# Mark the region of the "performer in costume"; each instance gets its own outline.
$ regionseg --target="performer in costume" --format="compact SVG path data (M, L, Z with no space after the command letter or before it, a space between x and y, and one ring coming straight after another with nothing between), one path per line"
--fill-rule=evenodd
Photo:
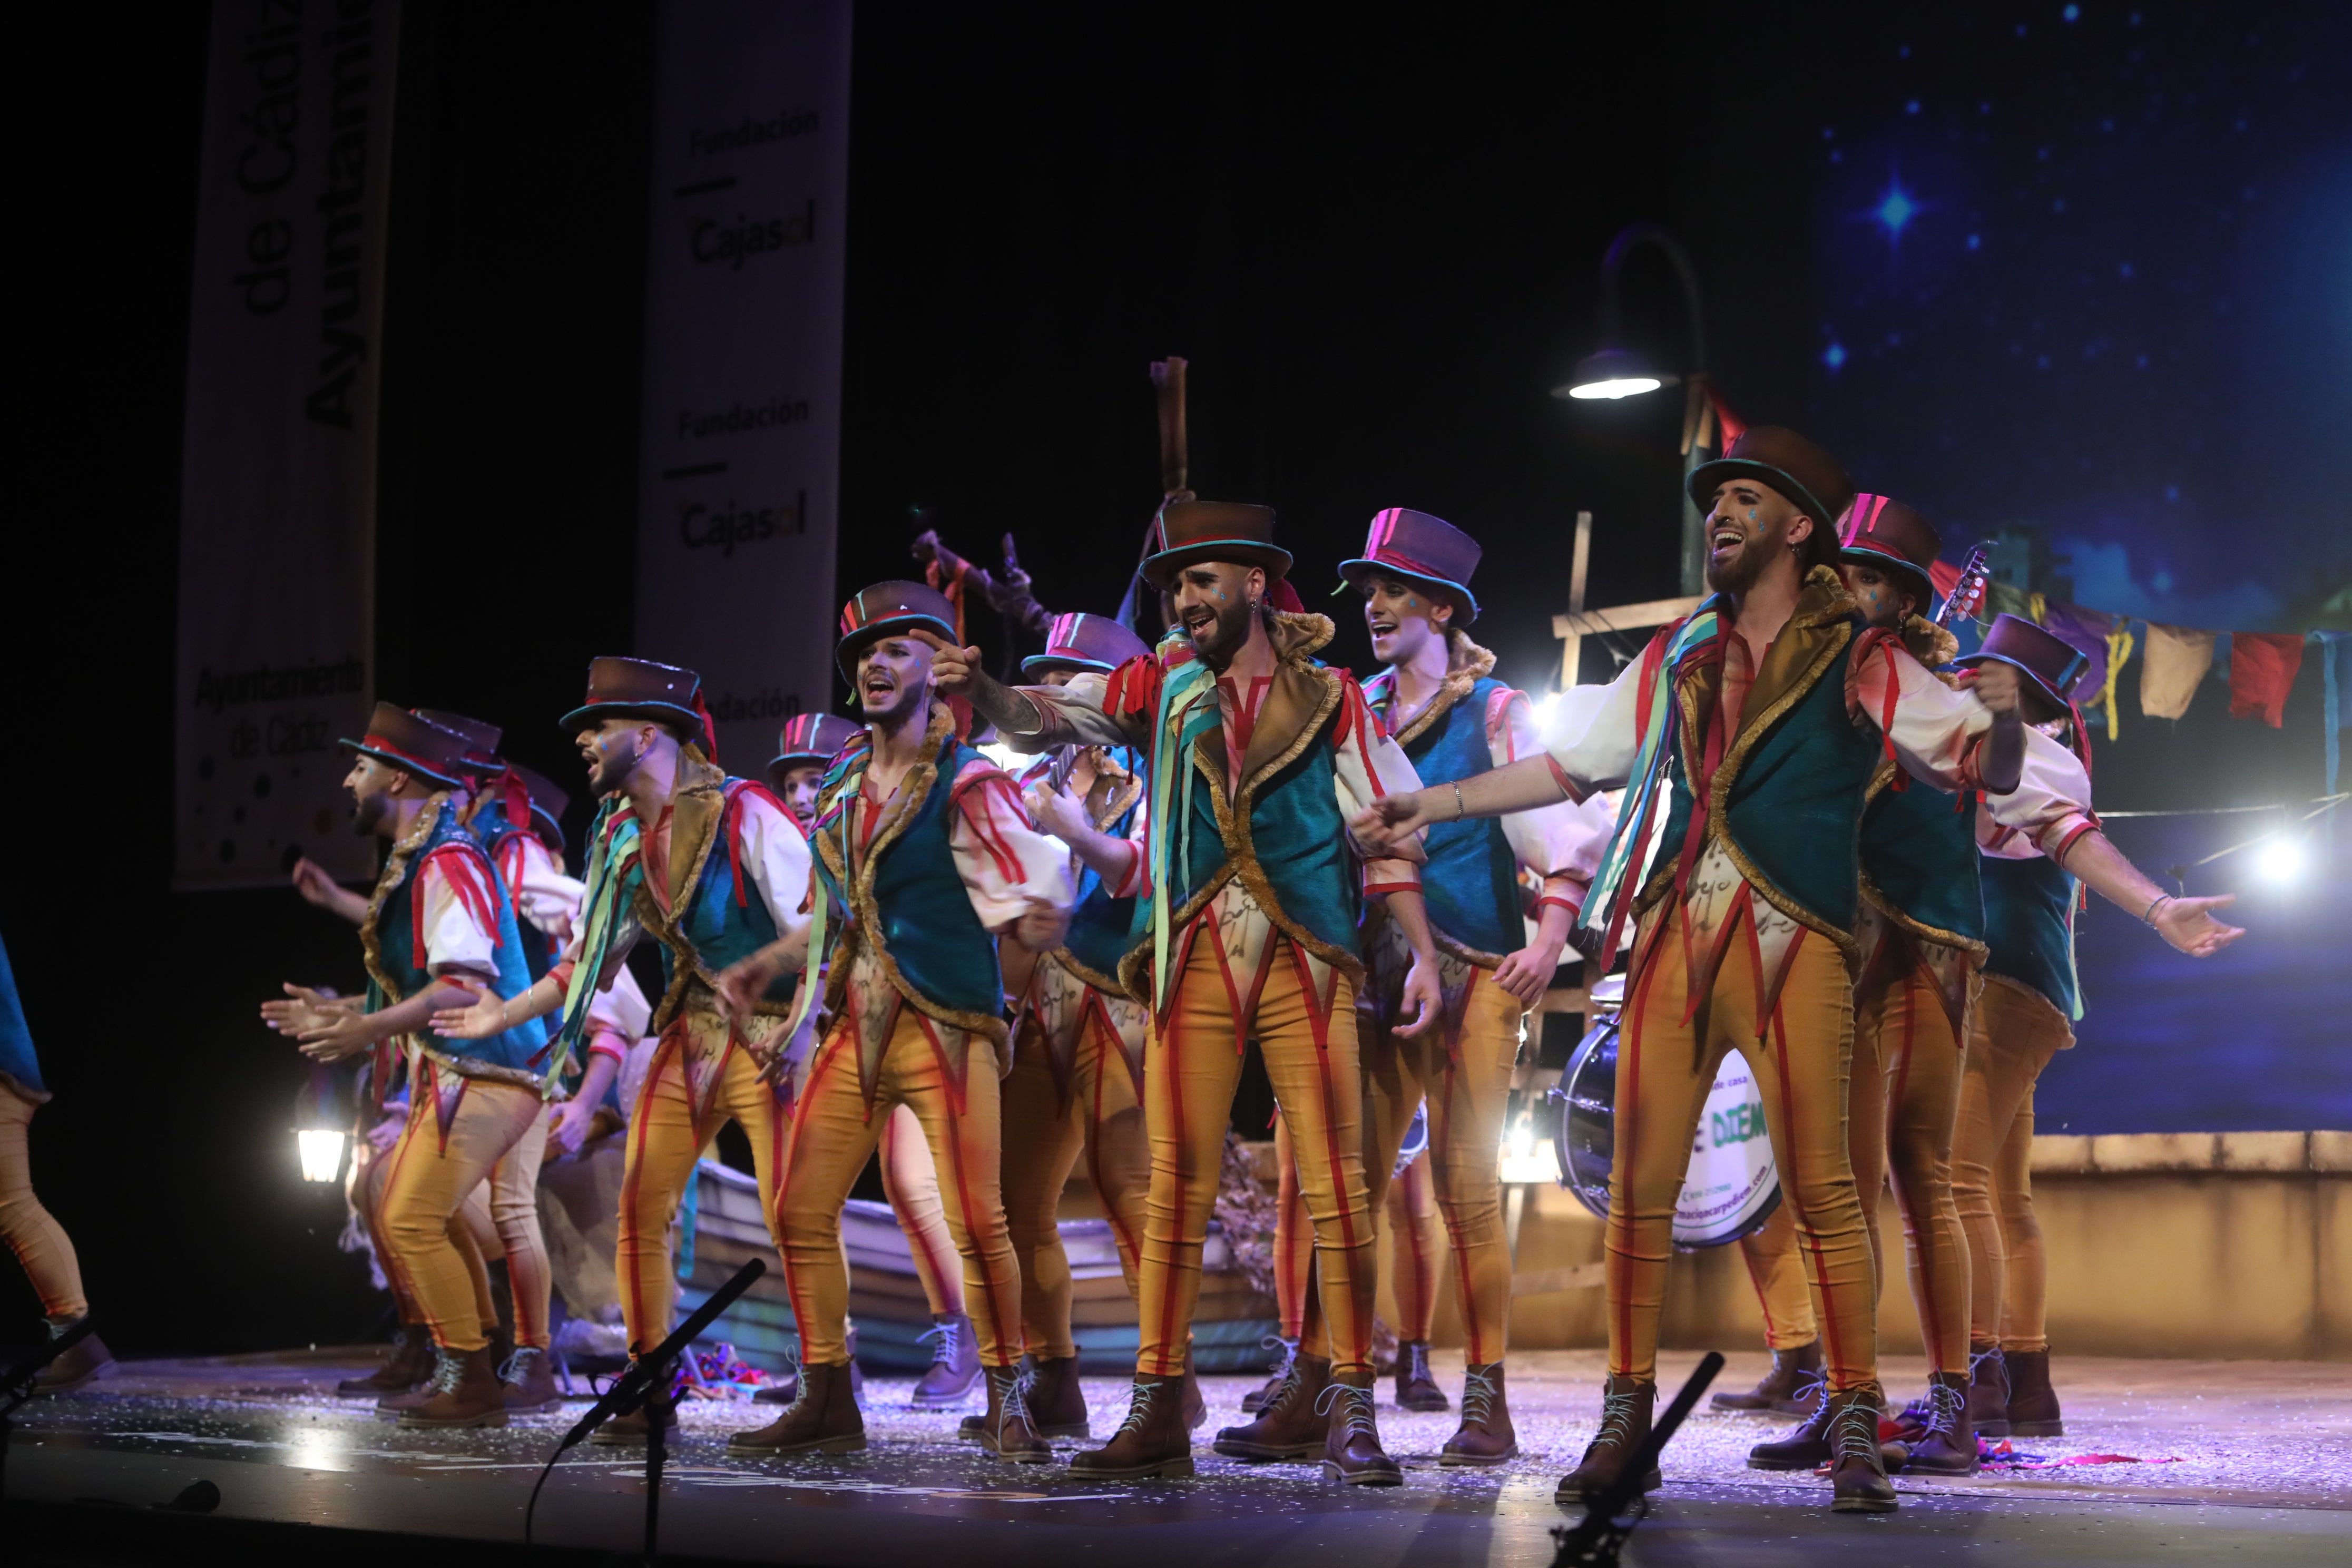
M1369 974L1357 997L1364 1093L1364 1164L1373 1205L1382 1204L1406 1129L1426 1101L1432 1176L1454 1254L1466 1343L1462 1426L1440 1451L1441 1466L1500 1465L1517 1454L1503 1372L1512 1269L1502 1218L1497 1162L1512 1072L1518 1058L1524 1016L1549 983L1610 827L1598 800L1584 807L1562 800L1498 820L1441 822L1428 828L1422 881L1444 1004L1440 1027L1408 1040L1391 1028L1405 1013L1402 984L1416 956L1405 932L1378 902L1368 907L1359 938ZM1478 607L1468 584L1482 553L1476 542L1438 517L1394 507L1371 520L1362 556L1340 563L1339 575L1360 593L1374 653L1385 668L1364 686L1366 702L1411 762L1423 789L1440 791L1543 750L1528 700L1493 677L1494 656L1466 636ZM1517 882L1522 866L1540 880L1537 937L1528 941ZM1320 1321L1308 1296L1300 1352L1323 1354Z
M551 1065L544 1028L531 1019L508 1021L456 1048L430 1037L425 1027L436 1011L473 1002L493 1018L530 984L511 898L490 859L462 823L465 740L393 704L378 703L364 739L340 742L358 755L347 781L359 828L392 840L392 849L359 930L371 984L364 1011L329 1001L299 985L285 985L289 999L263 1004L264 1020L297 1039L311 1059L333 1062L373 1047L379 1081L396 1044L407 1053L411 1109L385 1175L380 1219L392 1266L425 1315L437 1352L435 1376L419 1391L385 1401L406 1426L505 1426L509 1405L489 1350L488 1326L495 1317L478 1259L452 1242L451 1223L473 1189L488 1181L494 1214L535 1205L536 1144Z
M878 1162L886 1197L904 1236L932 1318L933 1361L914 1389L909 1404L916 1408L947 1408L965 1401L982 1371L964 1300L961 1266L946 1220L938 1178L919 1121L911 1109L901 1104L891 1110L880 1142ZM814 828L819 788L828 763L849 742L863 733L861 725L835 714L809 711L790 719L780 732L778 754L767 764L771 787L806 833ZM790 1404L797 1394L796 1375L754 1395L760 1402ZM797 1056L813 1047L816 1018L813 1009L789 1049ZM855 1325L849 1331L854 1383L862 1390L862 1379L855 1377Z
M954 611L941 594L920 584L885 582L862 590L844 609L837 658L867 718L866 734L834 759L821 793L814 837L823 888L817 921L832 907L848 911L837 942L807 960L823 965L832 1029L796 1076L790 1153L774 1205L803 1358L797 1400L772 1425L730 1438L730 1452L758 1455L863 1448L863 1419L849 1391L845 1326L849 1286L840 1245L840 1211L897 1104L908 1105L919 1116L940 1181L988 1393L981 1444L1002 1459L1040 1463L1051 1456L1027 1414L1022 1388L1021 1286L1000 1194L1000 1079L1011 1064L996 937L1004 932L1034 952L1061 946L1074 897L1065 847L1036 830L1006 773L964 742L955 708L933 693L931 647L915 633L950 634ZM729 994L739 1001L762 993L774 967L759 954L728 976Z
M1969 1476L1978 1468L1978 1445L1966 1411L1968 1257L1951 1193L1950 1157L1969 1002L1984 952L1982 903L1978 886L1975 802L1914 781L1887 758L1874 772L1860 833L1853 1041L1849 1068L1848 1150L1878 1279L1885 1278L1874 1216L1879 1191L1890 1175L1905 1227L1910 1282L1930 1366L1928 1397L1906 1412L1909 1472ZM1929 569L1941 549L1936 529L1911 507L1881 495L1857 494L1841 520L1841 573L1864 626L1897 635L1912 657L1930 670L1947 665L1957 647L1950 634L1923 616L1935 599ZM2030 734L2019 785L2004 797L2003 815L2027 838L2056 848L2089 824L2086 784L2065 753ZM1767 1323L1812 1338L1812 1312L1793 1223L1766 1228L1742 1240L1751 1275L1764 1291ZM1750 1452L1751 1468L1811 1470L1830 1457L1826 1411L1816 1399L1804 1426Z
M1136 1294L1150 1162L1141 1097L1150 1016L1116 979L1145 878L1147 810L1143 760L1131 748L1060 748L1024 775L1024 798L1041 827L1068 845L1077 898L1066 942L1047 954L1006 951L1007 990L1014 1009L1014 1063L1003 1086L1003 1197L1014 1252L1021 1267L1024 1332L1035 1363L1028 1405L1041 1436L1087 1436L1087 1419L1071 1320L1073 1286L1055 1217L1061 1192L1082 1150L1112 1232L1129 1292ZM1101 677L1150 650L1129 627L1100 616L1076 612L1053 618L1045 652L1024 659L1023 674L1039 684L1059 688L1083 673ZM1187 1364L1187 1425L1197 1426L1207 1415Z
M1889 1511L1896 1505L1879 1452L1874 1270L1844 1134L1858 877L1854 847L1870 782L1883 753L1938 787L2006 792L2016 786L2025 744L2013 681L1983 681L1973 697L1945 688L1885 633L1864 629L1835 568L1834 523L1852 490L1833 459L1795 432L1759 426L1690 478L1693 500L1708 510L1710 597L1693 616L1666 628L1613 683L1567 692L1547 738L1550 751L1447 787L1385 800L1357 822L1360 835L1408 832L1460 816L1502 814L1625 784L1630 789L1582 919L1601 934L1604 966L1632 915L1637 917L1619 1066L1606 1279L1612 1357L1601 1431L1559 1490L1569 1500L1611 1487L1649 1429L1655 1395L1655 1343L1675 1209L1702 1103L1723 1053L1741 1047L1756 1074L1775 1156L1822 1312L1833 1504L1839 1511Z
M575 1152L583 1145L597 1108L611 1097L630 1048L645 1034L651 1012L635 979L624 967L593 999L577 1061L567 1059L567 1074L550 1088L562 1098L513 1156L521 1162L515 1183L505 1192L492 1193L491 1217L505 1251L509 1289L513 1302L513 1355L500 1369L511 1411L542 1411L561 1405L550 1352L552 1277L537 1213L537 1175L547 1152ZM551 782L497 755L503 731L499 727L445 710L418 709L416 714L464 737L470 797L462 819L500 871L524 929L524 965L532 983L544 977L572 937L585 895L584 884L569 876L560 858L565 847L559 821L569 797ZM577 1083L568 1081L570 1066L583 1068Z
M2235 897L2179 898L2166 893L2117 850L2093 819L2058 845L2024 837L1992 819L1979 823L1989 953L1962 1083L1953 1158L1953 1188L1969 1253L1971 1382L1968 1403L1977 1430L1990 1436L2063 1436L2063 1414L2050 1379L2044 1308L2046 1279L2042 1239L2033 1214L2030 1178L2034 1083L2056 1052L2073 1046L2072 1022L2083 1015L2074 961L2073 916L2084 884L2150 926L2177 952L2207 958L2244 933L2215 918ZM1963 668L2011 669L2022 675L2026 719L2081 761L2088 801L2089 748L2081 716L2070 698L2087 661L2077 650L2028 620L1999 616L1979 651L1958 661Z
M1100 1479L1192 1472L1181 1381L1205 1237L1245 1039L1255 1039L1298 1146L1332 1350L1328 1360L1299 1354L1286 1389L1252 1426L1220 1434L1221 1448L1247 1429L1255 1458L1322 1458L1327 1473L1351 1484L1397 1485L1402 1472L1381 1448L1372 1397L1373 1232L1365 1181L1354 995L1364 971L1355 947L1359 901L1381 895L1415 951L1399 1033L1410 1037L1437 1023L1437 962L1423 914L1414 841L1357 862L1347 818L1387 795L1419 784L1402 751L1381 732L1353 678L1314 658L1333 635L1330 620L1297 610L1270 508L1181 500L1160 512L1160 549L1141 563L1144 581L1169 595L1176 628L1154 654L1055 688L1003 688L980 670L977 650L940 647L937 675L1024 749L1087 743L1137 748L1150 757L1148 886L1118 978L1155 1012L1144 1093L1153 1163L1139 1279L1141 1348L1129 1416L1110 1443L1073 1461L1079 1472Z
M710 754L715 747L694 671L635 658L605 657L590 663L585 700L561 721L577 736L593 795L604 802L591 833L583 907L562 960L501 1012L484 1005L436 1018L443 1035L467 1039L507 1018L534 1018L563 1009L551 1050L560 1063L586 1037L598 996L617 983L629 950L646 933L661 942L666 990L649 1022L661 1039L630 1115L620 1205L617 1264L623 1311L633 1355L657 1345L670 1331L675 1278L667 1235L701 1150L730 1117L747 1135L763 1202L772 1196L784 1150L785 1122L764 1073L782 1045L788 1000L760 999L738 1020L721 1011L714 988L719 973L739 958L773 943L805 941L811 865L804 835L764 785L725 774ZM637 1413L605 1423L591 1440L610 1445L643 1441L650 1420L676 1421L667 1403L651 1399Z
M0 1231L40 1299L52 1341L70 1330L89 1314L76 1251L69 1237L37 1199L31 1182L28 1128L36 1109L53 1098L43 1079L4 941L0 942ZM110 1373L116 1364L101 1340L92 1332L51 1362L37 1376L35 1391L45 1394L68 1393Z

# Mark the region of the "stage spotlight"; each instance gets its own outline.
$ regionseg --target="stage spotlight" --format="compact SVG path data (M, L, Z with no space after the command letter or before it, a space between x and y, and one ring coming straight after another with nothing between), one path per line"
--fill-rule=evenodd
M2304 868L2305 856L2303 844L2294 837L2282 833L2263 844L2257 855L2257 868L2267 879L2276 882L2291 882L2298 879Z
M330 1129L303 1129L297 1132L299 1159L303 1179L310 1183L333 1183L341 1175L346 1134L341 1131Z

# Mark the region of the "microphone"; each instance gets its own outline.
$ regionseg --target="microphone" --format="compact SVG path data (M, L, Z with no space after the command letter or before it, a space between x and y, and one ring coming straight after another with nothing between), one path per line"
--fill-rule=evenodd
M581 1442L606 1419L635 1410L656 1390L664 1368L767 1271L764 1260L755 1257L747 1261L652 1352L639 1356L608 1391L570 1431L558 1447L558 1455Z

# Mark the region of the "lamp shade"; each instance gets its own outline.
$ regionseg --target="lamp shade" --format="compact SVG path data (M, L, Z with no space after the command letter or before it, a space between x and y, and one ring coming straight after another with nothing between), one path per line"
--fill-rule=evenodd
M1678 375L1663 370L1643 356L1624 349L1603 347L1577 363L1568 382L1551 390L1554 398L1585 400L1614 400L1658 390L1679 380Z

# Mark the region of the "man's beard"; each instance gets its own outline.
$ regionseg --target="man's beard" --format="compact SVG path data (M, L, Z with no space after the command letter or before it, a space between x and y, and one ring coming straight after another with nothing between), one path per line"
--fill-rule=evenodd
M625 757L600 752L591 771L589 787L592 797L600 799L621 789L640 759L634 753Z
M1759 581L1780 542L1760 533L1747 540L1735 556L1720 564L1711 552L1705 564L1705 580L1712 591L1737 596L1746 594Z
M1229 662L1246 641L1250 619L1256 613L1245 600L1212 607L1213 618L1205 633L1192 634L1196 652L1205 662L1220 667Z
M353 830L359 837L373 836L392 806L389 796L381 793L357 798L352 812Z

